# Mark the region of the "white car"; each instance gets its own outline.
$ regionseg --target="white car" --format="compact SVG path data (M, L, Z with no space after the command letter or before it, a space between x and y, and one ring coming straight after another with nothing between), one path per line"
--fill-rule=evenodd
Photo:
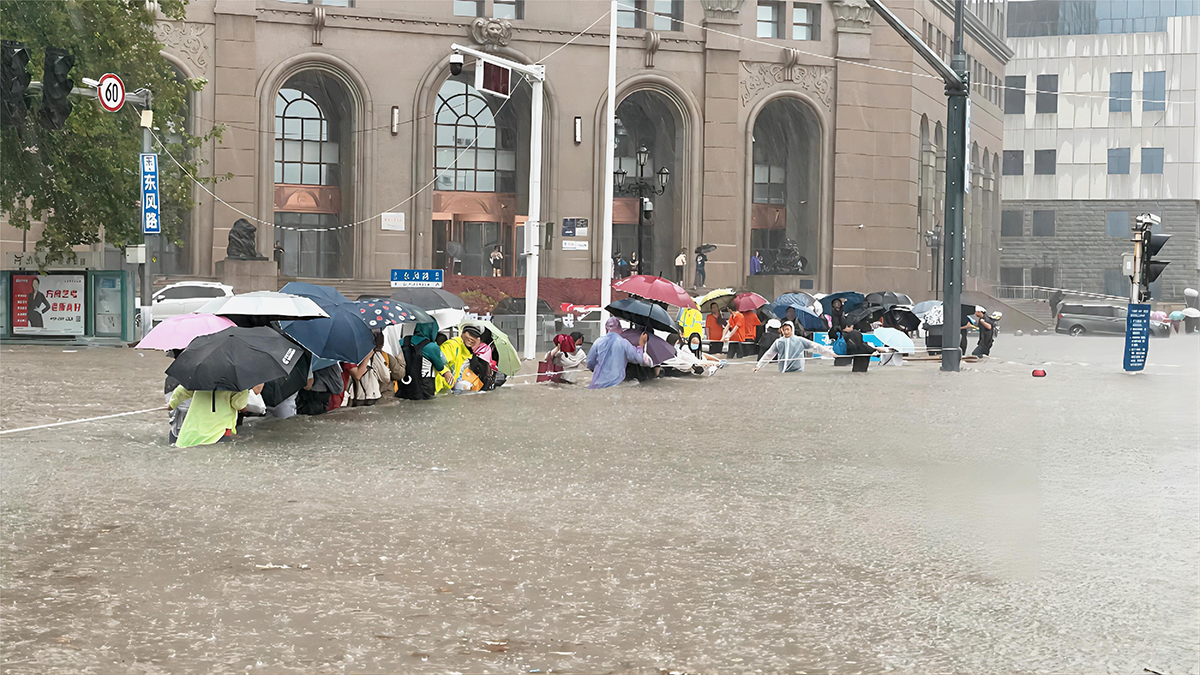
M194 312L215 298L233 296L233 288L216 282L184 281L165 286L153 295L152 304L153 321L159 322L177 315Z

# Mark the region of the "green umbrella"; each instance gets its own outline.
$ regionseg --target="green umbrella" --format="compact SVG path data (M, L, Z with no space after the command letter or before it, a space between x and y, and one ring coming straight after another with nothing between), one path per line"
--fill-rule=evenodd
M459 330L468 325L474 325L489 330L493 338L493 343L496 353L497 366L500 371L510 376L516 375L519 371L521 366L519 357L508 336L489 321L473 319L469 319L459 323Z

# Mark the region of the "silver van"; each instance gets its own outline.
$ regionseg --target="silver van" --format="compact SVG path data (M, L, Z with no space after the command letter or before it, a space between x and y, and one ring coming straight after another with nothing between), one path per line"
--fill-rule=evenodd
M1126 330L1127 308L1118 306L1065 303L1060 306L1056 321L1055 332L1077 336L1087 334L1114 335L1124 335ZM1150 335L1157 337L1169 337L1169 327L1159 321L1150 321Z

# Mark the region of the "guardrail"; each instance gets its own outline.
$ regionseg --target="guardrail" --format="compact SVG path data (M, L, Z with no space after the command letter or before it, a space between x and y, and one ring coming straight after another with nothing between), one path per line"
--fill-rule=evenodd
M996 297L1000 299L1019 299L1048 301L1057 291L1068 297L1078 297L1115 302L1128 302L1129 298L1125 296L1118 296L1066 289L1062 289L1038 286L1007 286L1001 285L995 287Z

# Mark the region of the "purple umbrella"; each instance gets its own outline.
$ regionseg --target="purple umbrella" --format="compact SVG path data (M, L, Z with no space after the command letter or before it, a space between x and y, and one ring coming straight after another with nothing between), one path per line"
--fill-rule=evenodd
M659 365L663 362L676 356L676 349L664 340L651 333L645 348L655 366ZM637 346L643 331L638 328L632 328L622 331L621 335L628 341L635 346Z

